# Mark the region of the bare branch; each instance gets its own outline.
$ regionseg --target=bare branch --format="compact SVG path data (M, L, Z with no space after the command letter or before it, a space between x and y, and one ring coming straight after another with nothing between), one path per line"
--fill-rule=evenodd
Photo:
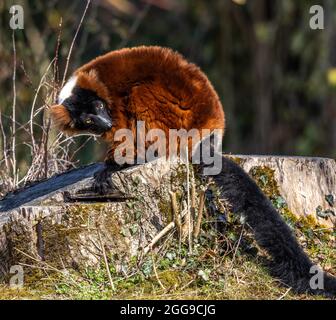
M68 70L70 59L74 45L75 42L79 32L81 26L83 22L88 8L90 4L91 0L87 0L87 3L83 13L79 24L76 31L70 47L67 58L66 59L66 63L65 70L63 75L62 84L61 86L63 87L63 85L64 85Z
M17 62L15 38L15 31L13 28L12 32L12 36L13 56L13 76L12 80L13 84L13 93L12 114L12 147L11 145L12 153L12 166L13 184L13 188L15 188L17 184L17 173L16 152L16 101L16 68Z

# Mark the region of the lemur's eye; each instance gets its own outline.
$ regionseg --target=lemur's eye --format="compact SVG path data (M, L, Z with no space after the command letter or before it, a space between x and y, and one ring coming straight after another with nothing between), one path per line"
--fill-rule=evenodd
M93 102L95 108L101 110L105 108L105 106L104 102L97 100L95 102L94 100L94 104Z
M92 122L93 121L89 118L88 117L85 121L86 124L91 124Z

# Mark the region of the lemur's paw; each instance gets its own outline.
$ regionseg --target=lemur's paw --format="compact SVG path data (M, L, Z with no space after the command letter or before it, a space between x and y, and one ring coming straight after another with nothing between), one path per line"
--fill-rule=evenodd
M110 194L118 192L121 193L119 189L115 186L111 178L111 174L114 172L130 167L131 165L126 164L120 165L116 163L112 162L113 163L107 163L105 168L102 170L94 174L94 181L92 187L92 191L95 193L102 195Z
M103 170L98 172L94 175L94 181L92 187L93 192L94 192L101 195L105 195L111 193L115 192L114 191L118 190L114 184L111 178L111 169L107 168Z

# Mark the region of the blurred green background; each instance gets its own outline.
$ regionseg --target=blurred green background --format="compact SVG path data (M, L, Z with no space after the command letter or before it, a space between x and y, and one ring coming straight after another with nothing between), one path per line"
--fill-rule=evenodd
M227 127L224 143L224 151L228 153L309 155L335 157L336 151L336 90L336 3L332 0L317 1L267 0L93 0L90 4L72 51L69 68L69 74L79 66L100 54L126 46L149 45L167 46L179 51L189 60L199 65L208 76L221 97L227 117ZM9 6L20 3L24 9L24 29L14 31L17 55L17 77L16 81L17 97L17 120L21 123L27 123L36 88L49 63L55 56L59 31L60 39L57 78L61 80L69 49L87 1L52 0L48 1L36 0L14 1L2 0L0 4L1 31L0 38L0 105L2 114L11 115L13 96L12 92L13 58L12 31L9 27ZM324 7L324 30L312 30L309 26L309 7L318 3ZM101 146L90 142L77 154L82 164L95 161L102 157ZM19 132L17 152L19 165L24 169L29 157L24 141L29 138L23 129ZM48 88L44 87L38 96L37 108L45 103L43 96ZM5 129L10 134L8 119L3 118ZM81 137L77 143L84 142ZM1 148L5 148L2 140Z

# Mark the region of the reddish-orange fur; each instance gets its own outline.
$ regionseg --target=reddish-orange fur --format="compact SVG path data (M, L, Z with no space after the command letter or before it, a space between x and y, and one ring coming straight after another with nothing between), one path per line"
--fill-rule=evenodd
M107 102L112 116L114 127L102 136L110 145L108 158L113 157L113 153L116 146L114 142L114 134L118 129L125 128L135 130L137 120L145 121L147 131L154 128L163 129L168 138L168 129L175 129L220 129L224 130L225 125L223 109L217 94L209 81L202 71L195 65L186 61L181 55L169 49L154 46L148 47L143 46L134 48L117 50L97 58L78 69L74 74L78 76L77 85L85 89L90 89ZM58 120L63 119L58 109ZM70 129L68 125L62 129Z
M61 130L70 134L75 133L72 128L72 121L70 115L67 111L65 107L62 105L55 105L51 107L50 112L53 119L55 125Z

